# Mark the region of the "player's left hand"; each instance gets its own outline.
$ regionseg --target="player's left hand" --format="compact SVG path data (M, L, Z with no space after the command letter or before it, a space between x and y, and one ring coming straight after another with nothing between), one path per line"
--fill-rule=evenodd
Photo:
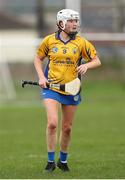
M77 69L78 73L82 75L85 74L88 68L86 64L84 64L80 65Z

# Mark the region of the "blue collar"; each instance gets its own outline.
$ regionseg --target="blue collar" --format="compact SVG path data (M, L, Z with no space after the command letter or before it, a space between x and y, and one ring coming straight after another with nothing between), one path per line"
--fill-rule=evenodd
M56 39L57 39L64 43L65 44L66 44L70 41L75 39L75 36L71 38L67 41L66 42L61 39L60 36L60 31L57 31L55 34Z

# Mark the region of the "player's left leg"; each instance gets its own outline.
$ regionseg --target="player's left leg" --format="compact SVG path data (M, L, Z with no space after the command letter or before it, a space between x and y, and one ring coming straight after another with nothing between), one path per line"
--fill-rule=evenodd
M71 132L73 119L77 108L77 106L73 105L62 105L62 126L60 136L60 157L58 162L57 165L62 171L69 171L69 169L67 165L67 153L70 142L71 136Z

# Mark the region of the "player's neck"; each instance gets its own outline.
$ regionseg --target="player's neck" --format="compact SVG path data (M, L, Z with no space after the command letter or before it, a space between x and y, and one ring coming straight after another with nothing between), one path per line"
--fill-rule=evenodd
M69 40L71 38L67 35L69 34L67 34L63 31L61 31L60 35L60 39L65 42Z

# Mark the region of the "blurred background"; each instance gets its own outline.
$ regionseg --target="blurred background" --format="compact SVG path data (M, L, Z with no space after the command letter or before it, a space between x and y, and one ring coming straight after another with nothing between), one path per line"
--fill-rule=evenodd
M0 96L1 104L7 100L15 99L20 101L19 96L22 91L20 84L21 79L30 79L35 80L37 79L33 64L34 57L36 49L43 37L57 30L56 23L56 15L58 11L64 8L70 8L76 10L80 12L81 20L81 35L91 41L95 46L97 50L103 65L99 71L99 76L94 75L95 79L115 79L121 80L122 77L124 81L124 72L125 50L125 0L100 0L78 0L76 4L74 0L20 0L0 0L0 83ZM40 97L33 97L29 99L37 99ZM101 71L106 71L106 73ZM91 76L91 74L87 75Z

